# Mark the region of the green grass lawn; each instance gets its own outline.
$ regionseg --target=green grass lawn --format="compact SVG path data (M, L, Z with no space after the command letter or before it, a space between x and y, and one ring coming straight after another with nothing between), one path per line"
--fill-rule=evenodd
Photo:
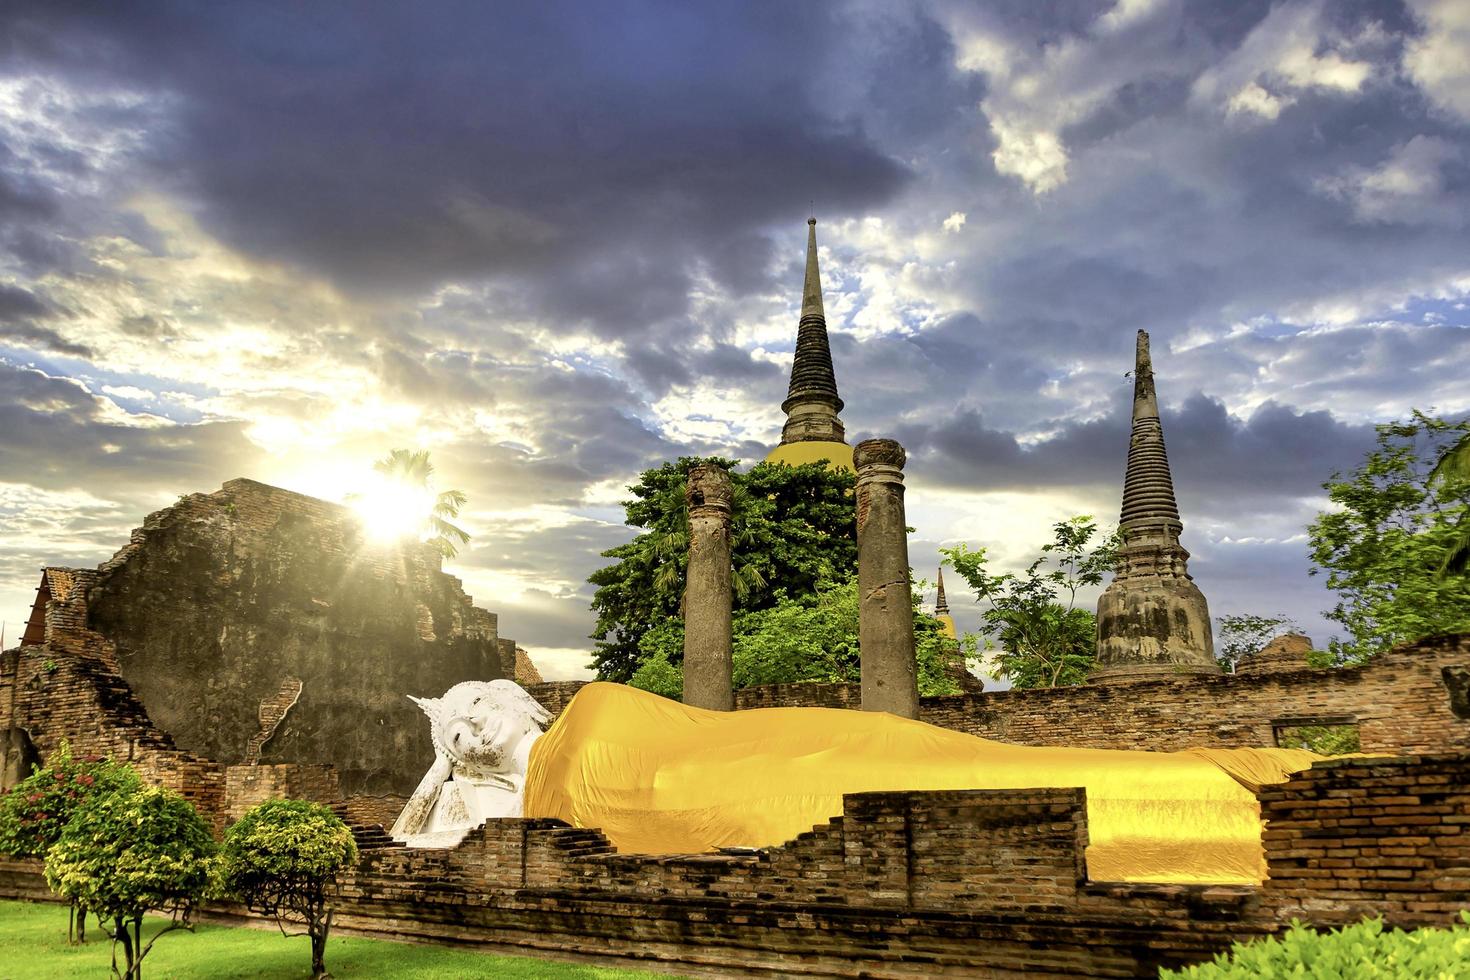
M325 965L337 978L429 978L492 977L510 980L618 980L657 977L667 980L668 974L567 964L517 957L506 957L462 949L334 936L329 939ZM201 924L192 932L179 930L162 937L143 963L144 980L224 980L228 978L294 978L310 976L310 952L307 938L283 938L278 931ZM67 910L63 905L0 901L0 978L7 980L59 980L63 978L105 978L109 975L110 940L89 920L88 941L83 947L66 944ZM159 927L166 919L148 919ZM145 942L154 932L145 926Z

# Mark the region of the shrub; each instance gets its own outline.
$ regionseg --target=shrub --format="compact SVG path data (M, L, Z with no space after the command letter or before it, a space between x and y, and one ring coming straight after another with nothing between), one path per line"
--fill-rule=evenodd
M69 747L64 744L43 767L39 767L0 799L0 852L21 857L41 857L54 845L75 810L91 796L120 790L135 790L141 787L141 781L135 771L126 765L102 759L73 757Z
M45 765L37 768L0 800L0 852L22 857L42 857L57 841L71 817L84 802L98 795L120 791L131 792L141 788L141 781L135 771L126 765L103 759L74 757L68 745L64 743ZM69 924L68 936L84 942L86 909L73 900L69 913L76 928Z
M109 933L113 941L113 975L130 980L141 980L141 962L160 936L177 928L191 928L190 913L209 886L217 847L207 826L190 802L160 787L95 795L81 805L46 856L45 873L50 888L112 923ZM151 910L171 914L172 922L154 935L145 947L142 941L142 917ZM124 947L124 969L118 969L117 945Z
M1470 961L1470 928L1423 928L1408 932L1398 929L1385 930L1381 920L1374 918L1322 934L1294 920L1284 937L1234 945L1229 953L1220 953L1212 963L1187 967L1179 971L1162 970L1159 977L1204 980L1268 980L1272 978L1339 978L1397 980L1438 980L1465 975L1466 964ZM1470 912L1461 912L1461 922L1470 927Z
M332 918L331 900L337 892L337 875L357 861L357 846L349 829L328 807L304 801L275 799L254 807L227 830L221 854L220 886L238 898L253 910L274 917L284 935L302 935L286 931L287 922L303 925L311 943L313 977L325 977L324 954Z

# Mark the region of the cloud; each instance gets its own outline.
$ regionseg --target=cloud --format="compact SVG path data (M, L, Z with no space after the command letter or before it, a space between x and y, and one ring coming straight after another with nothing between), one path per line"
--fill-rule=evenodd
M761 458L778 437L796 330L807 215L816 211L831 342L850 437L896 436L910 446L915 563L932 566L939 541L986 538L1007 561L1023 561L1052 521L1076 512L1115 513L1123 458L1133 331L1152 332L1170 447L1198 575L1221 608L1286 596L1294 614L1328 605L1293 539L1316 510L1320 480L1355 463L1375 423L1419 407L1468 412L1462 369L1470 350L1470 227L1464 219L1470 145L1456 93L1460 28L1455 5L1285 2L849 2L830 5L749 4L719 10L638 2L588 11L585 5L310 8L297 5L101 7L80 18L59 4L8 4L0 15L6 58L0 81L0 448L13 482L0 561L6 608L24 606L44 555L109 554L149 509L241 474L333 499L391 447L429 448L444 484L469 492L473 541L456 566L508 635L574 660L589 628L585 579L625 529L618 504L639 470L687 452Z
M1404 67L1409 77L1432 98L1437 106L1462 120L1470 120L1470 9L1456 0L1406 0L1407 6L1424 26L1421 35L1409 43L1404 54Z
M1410 224L1464 224L1467 216L1467 202L1450 188L1470 178L1470 168L1464 167L1465 157L1462 148L1441 137L1418 135L1394 149L1381 165L1372 169L1353 168L1339 176L1325 179L1321 185L1327 194L1350 201L1359 220ZM1449 171L1456 171L1454 179L1446 176Z

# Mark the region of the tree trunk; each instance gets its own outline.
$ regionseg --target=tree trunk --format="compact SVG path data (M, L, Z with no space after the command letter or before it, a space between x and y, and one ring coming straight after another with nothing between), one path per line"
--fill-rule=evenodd
M310 935L312 950L312 974L313 980L331 977L324 964L324 956L332 918L332 913L329 909L323 917L311 920Z
M134 934L133 949L133 958L130 963L130 971L128 975L128 980L141 980L141 962L144 952L141 933L142 921L142 916L140 915L134 918L133 927Z
M133 945L132 936L126 923L121 917L116 917L113 938L115 944L119 942L123 945L124 955L125 971L122 976L129 979L133 977ZM114 951L113 972L117 976L116 957Z

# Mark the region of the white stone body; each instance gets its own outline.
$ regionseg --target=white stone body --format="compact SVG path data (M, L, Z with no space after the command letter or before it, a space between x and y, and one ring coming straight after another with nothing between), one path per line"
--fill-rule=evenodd
M523 796L531 749L552 716L513 680L458 683L438 699L412 698L428 715L436 758L389 832L395 839L414 847L452 847L488 819L522 816Z

